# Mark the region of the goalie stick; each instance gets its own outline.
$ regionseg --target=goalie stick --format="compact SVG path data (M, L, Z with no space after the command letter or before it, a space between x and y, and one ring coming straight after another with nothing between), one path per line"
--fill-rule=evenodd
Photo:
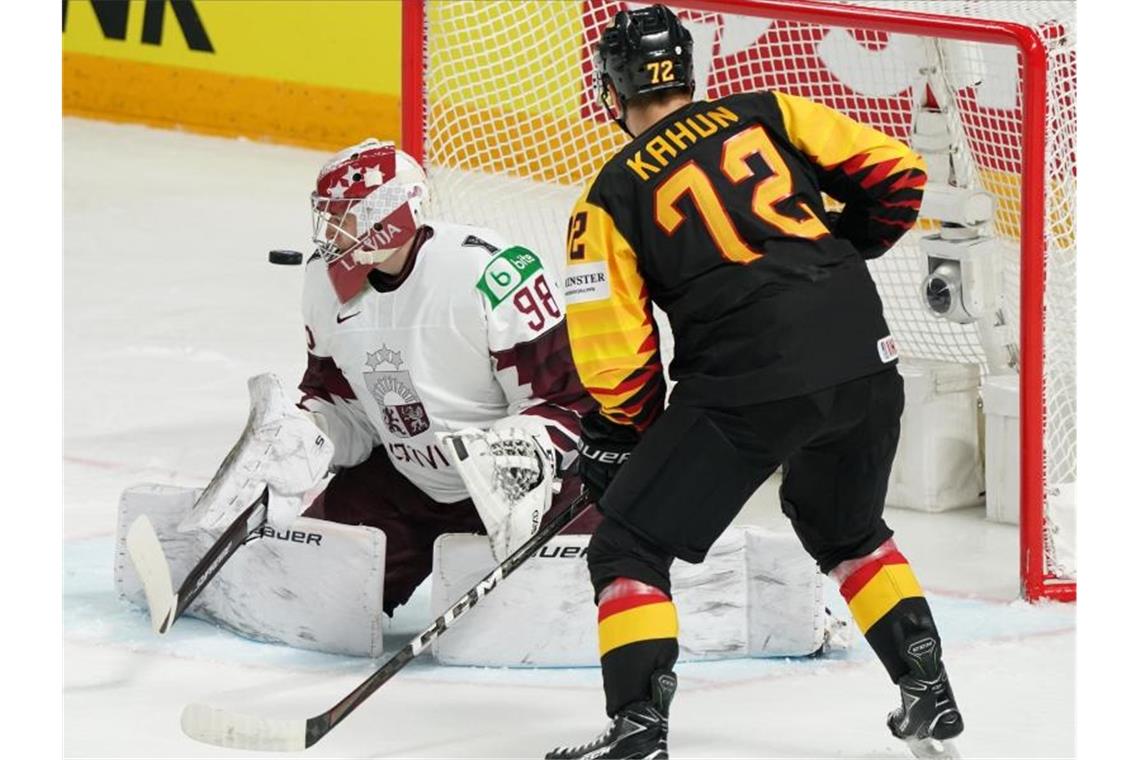
M304 750L319 741L372 694L412 661L479 601L587 508L587 495L583 493L535 533L530 539L479 582L421 633L388 660L350 693L325 712L307 719L273 719L240 714L202 704L191 704L184 708L181 718L181 728L186 735L198 741L222 747L253 750L291 752Z
M267 514L268 488L264 488L259 497L233 521L187 575L178 589L174 591L168 563L152 524L145 515L140 515L130 526L126 540L127 549L145 592L153 630L158 634L165 634L227 561L246 541L250 536L265 525Z

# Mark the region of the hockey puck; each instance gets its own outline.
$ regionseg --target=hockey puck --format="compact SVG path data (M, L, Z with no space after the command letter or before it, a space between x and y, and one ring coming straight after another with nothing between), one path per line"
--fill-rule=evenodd
M271 250L268 255L268 259L270 263L281 265L299 265L303 263L304 258L302 253L294 250Z

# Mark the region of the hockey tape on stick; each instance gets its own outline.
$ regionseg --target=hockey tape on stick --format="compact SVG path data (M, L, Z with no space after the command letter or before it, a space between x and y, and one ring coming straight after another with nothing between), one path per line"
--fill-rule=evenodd
M261 718L228 711L201 704L192 704L183 709L180 726L186 735L200 742L228 748L269 751L296 752L312 746L328 733L372 694L427 648L455 622L588 507L587 495L583 493L536 532L530 539L479 582L421 633L414 638L350 693L328 710L311 718L294 720Z

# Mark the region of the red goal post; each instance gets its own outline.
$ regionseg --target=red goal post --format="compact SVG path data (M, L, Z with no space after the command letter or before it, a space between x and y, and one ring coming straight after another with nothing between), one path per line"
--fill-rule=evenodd
M949 160L958 185L977 187L993 196L996 210L984 233L1010 246L1003 318L1011 329L1007 347L1018 375L1020 423L1020 567L1023 595L1029 599L1075 600L1075 560L1058 547L1073 545L1071 507L1075 476L1075 249L1072 215L1075 204L1075 25L1071 3L870 0L845 4L792 0L679 0L669 3L698 33L698 96L718 97L740 89L779 89L814 98L907 141L917 110L948 93L940 105L955 140ZM433 212L456 221L486 224L557 256L570 203L585 181L625 140L592 103L590 49L605 22L619 9L643 5L622 0L403 0L403 147L424 162L433 186ZM871 263L904 356L981 365L983 374L999 370L968 327L938 323L920 304L917 243L900 244L899 263ZM927 235L938 223L929 221L919 224Z

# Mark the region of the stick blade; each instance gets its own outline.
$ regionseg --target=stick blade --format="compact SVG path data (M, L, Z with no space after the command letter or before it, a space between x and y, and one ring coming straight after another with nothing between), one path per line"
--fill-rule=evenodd
M181 727L184 734L197 741L221 747L250 750L289 752L303 751L306 747L306 720L269 719L235 713L201 704L190 704L184 708L181 718Z
M168 630L171 618L177 605L177 597L174 591L168 563L152 523L145 515L139 515L132 523L127 533L126 544L130 558L142 585L146 596L152 627L156 634L163 634Z

